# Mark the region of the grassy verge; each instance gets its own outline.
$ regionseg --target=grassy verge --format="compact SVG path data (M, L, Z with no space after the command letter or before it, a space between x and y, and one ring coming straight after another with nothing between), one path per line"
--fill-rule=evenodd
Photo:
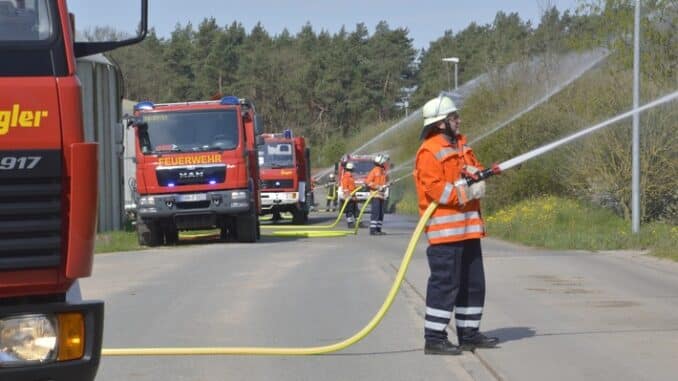
M654 223L642 225L640 235L631 234L629 223L607 210L570 200L550 196L521 202L487 217L488 230L491 235L532 246L556 249L606 250L623 249L647 249L655 256L668 258L678 261L678 227L663 223Z
M95 253L119 252L124 251L142 250L143 248L138 245L136 232L120 231L116 231L112 232L109 232L97 234L95 245Z
M135 231L116 231L98 234L97 235L95 245L95 253L121 252L143 250L147 248L138 244L137 236ZM197 239L202 239L206 237L218 237L219 233L219 229L209 229L205 230L198 230L180 233L180 240L184 241L184 242Z

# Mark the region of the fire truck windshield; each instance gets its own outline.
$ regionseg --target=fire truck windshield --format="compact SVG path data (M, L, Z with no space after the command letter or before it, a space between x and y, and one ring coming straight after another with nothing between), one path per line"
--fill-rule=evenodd
M161 152L185 152L208 151L222 151L235 149L239 143L239 130L237 114L236 110L203 110L201 111L191 111L156 113L145 114L141 116L145 127L139 130L140 148L144 154L151 154Z
M4 45L9 42L18 42L43 41L50 40L54 33L54 26L57 21L53 19L50 7L54 2L46 0L35 0L31 1L19 0L0 0L0 42Z
M374 163L370 160L361 160L359 161L352 161L354 165L354 174L360 175L364 175L368 174L370 170L374 167Z
M289 168L294 167L294 151L291 143L286 143L268 142L259 148L259 166L265 168Z

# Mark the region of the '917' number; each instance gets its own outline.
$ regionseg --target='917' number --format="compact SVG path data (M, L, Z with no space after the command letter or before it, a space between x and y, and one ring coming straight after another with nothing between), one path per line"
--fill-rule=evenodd
M43 157L39 156L23 156L19 157L11 156L0 157L0 170L13 170L32 169L36 167Z

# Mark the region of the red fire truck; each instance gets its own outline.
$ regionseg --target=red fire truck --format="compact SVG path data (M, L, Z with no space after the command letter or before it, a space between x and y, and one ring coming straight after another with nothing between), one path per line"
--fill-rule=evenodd
M311 177L310 150L307 148L303 137L293 137L290 129L278 134L263 134L264 144L259 147L259 160L262 188L261 198L263 215L270 214L277 216L282 212L292 212L294 224L305 224L308 220L308 216L313 201L311 185Z
M250 101L232 96L226 96L219 100L158 104L147 101L136 104L131 122L136 130L136 227L140 244L151 246L177 243L179 230L219 228L223 239L231 237L243 242L255 242L259 236L258 215L260 211L259 171L257 157L257 145L262 127L260 120L256 115L254 106Z
M76 75L76 58L102 52L141 41L146 36L147 0L141 0L141 19L139 36L121 41L95 42L74 42L73 19L64 0L0 1L0 380L25 381L51 380L56 381L94 380L99 363L103 328L103 301L80 301L77 279L91 275L97 205L97 143L85 143L80 82Z
M363 155L353 155L347 154L342 157L338 166L338 172L337 179L341 179L343 174L345 164L351 161L354 165L353 176L358 187L363 185L368 174L374 166L374 159L377 154ZM358 201L365 201L369 195L369 190L364 187L354 194ZM385 204L388 200L390 195L390 187L387 187L384 196ZM388 174L391 164L390 159L385 162L384 168ZM340 186L338 192L341 201L343 198L343 191Z

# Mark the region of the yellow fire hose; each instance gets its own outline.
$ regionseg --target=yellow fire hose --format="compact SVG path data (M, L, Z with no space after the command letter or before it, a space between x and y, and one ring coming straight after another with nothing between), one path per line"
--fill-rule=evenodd
M371 200L378 192L371 192L365 201L355 222L355 226L353 230L291 230L275 231L268 236L291 237L321 238L338 237L352 234L357 236L362 217L367 206ZM309 228L314 228L317 226L306 226Z
M357 187L344 201L335 221L331 224L327 225L314 225L313 228L318 229L325 229L334 228L340 221L346 207L351 197L361 189L361 187ZM263 229L293 229L308 228L308 225L284 225L280 226L274 225L261 225L260 227Z
M421 217L413 233L395 279L383 304L366 326L352 336L342 341L325 346L307 347L198 347L138 348L104 348L101 354L105 356L159 356L182 355L268 355L289 356L326 354L344 349L358 342L368 335L381 321L392 304L404 278L418 241L425 226L436 207L436 203L432 202Z

